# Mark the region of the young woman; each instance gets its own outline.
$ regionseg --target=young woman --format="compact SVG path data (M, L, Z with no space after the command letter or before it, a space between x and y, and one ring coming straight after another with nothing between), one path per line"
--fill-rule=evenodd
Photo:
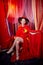
M18 40L15 39L15 41L18 41L20 43L19 47L21 47L19 51L21 50L22 52L21 53L18 52L18 60L25 60L25 59L28 59L28 51L29 51L29 31L30 29L29 26L27 25L29 21L29 20L26 18L25 17L21 17L18 19L18 21L20 25L18 26L18 29L16 33L16 37L18 37ZM14 62L15 61L15 55L12 56L11 60ZM23 44L21 43L20 42L22 42L22 40L20 41L20 38L22 38L23 39ZM19 41L20 41L20 42ZM17 44L17 43L16 43ZM28 49L28 50L27 49ZM24 54L25 54L25 55ZM16 60L17 60L17 59Z

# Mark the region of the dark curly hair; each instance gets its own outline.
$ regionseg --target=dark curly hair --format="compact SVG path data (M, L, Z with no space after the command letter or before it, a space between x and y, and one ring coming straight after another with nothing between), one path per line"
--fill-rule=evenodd
M29 20L25 17L20 17L19 16L18 21L21 25L21 20L24 19L25 19L26 23L24 24L28 24Z

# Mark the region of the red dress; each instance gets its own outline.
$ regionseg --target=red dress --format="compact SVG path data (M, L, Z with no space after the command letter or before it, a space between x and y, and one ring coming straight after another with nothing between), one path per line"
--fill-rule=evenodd
M25 25L24 27L20 26L19 27L16 33L16 36L21 37L24 39L24 43L22 45L22 49L20 53L19 54L19 60L23 60L28 59L30 54L29 53L29 45L30 41L29 36L29 30L30 30L29 26ZM11 59L11 61L15 61L16 60L15 55L16 54L14 54Z
M30 32L30 41L31 39L30 44L30 53L31 51L30 55L31 54L33 58L40 58L41 52L41 31L37 30L38 31L34 30L30 30L29 34Z
M19 53L19 60L26 60L36 58L40 58L40 54L41 44L41 32L40 31L30 30L30 29L26 24L24 27L20 26L17 31L16 34L16 36L21 37L24 39L24 43L22 44L21 42L22 46L22 49ZM15 54L11 57L11 61L14 62L16 59L16 54Z

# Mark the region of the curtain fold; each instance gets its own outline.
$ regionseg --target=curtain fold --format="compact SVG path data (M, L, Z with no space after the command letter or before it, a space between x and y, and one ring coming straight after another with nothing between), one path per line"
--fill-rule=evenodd
M11 3L10 0L7 1L11 4L8 4L8 12L6 11L7 12L7 16L9 17L10 16L12 17L13 20L12 21L10 20L12 22L12 24L15 24L15 30L17 30L17 26L18 26L18 18L24 16L27 17L29 20L30 21L30 25L32 23L35 24L35 30L42 30L43 27L43 25L42 25L42 19L43 19L43 0L11 0ZM7 10L7 5L5 4L5 10ZM11 5L11 7L9 7ZM9 21L8 21L9 22ZM31 26L31 25L30 26ZM33 26L33 25L32 26Z
M35 1L32 0L32 10L34 19L35 25L35 30L41 30L42 27L41 23L42 25L42 21L43 17L42 19L43 15L43 11L42 13L43 9L42 2L43 4L42 0L33 0ZM41 28L40 29L40 27L41 27Z

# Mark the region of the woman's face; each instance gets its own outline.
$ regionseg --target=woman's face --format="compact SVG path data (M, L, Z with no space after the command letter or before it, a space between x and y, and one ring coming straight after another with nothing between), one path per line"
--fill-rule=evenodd
M21 22L22 25L25 25L26 22L25 19L22 19Z

